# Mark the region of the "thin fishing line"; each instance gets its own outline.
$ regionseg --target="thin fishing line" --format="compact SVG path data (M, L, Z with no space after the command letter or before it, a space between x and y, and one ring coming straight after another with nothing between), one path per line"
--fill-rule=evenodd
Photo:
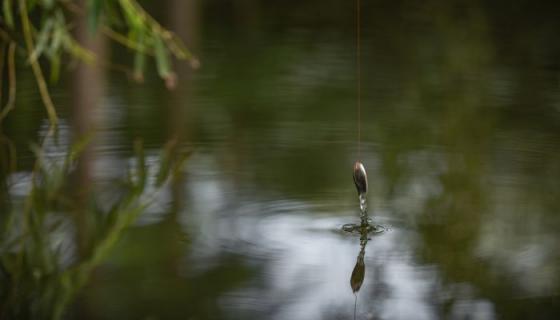
M356 319L357 311L357 293L354 293L355 297L354 313L354 320Z
M361 154L361 31L361 5L360 0L356 0L356 56L357 78L357 98L358 130L358 160L360 160Z

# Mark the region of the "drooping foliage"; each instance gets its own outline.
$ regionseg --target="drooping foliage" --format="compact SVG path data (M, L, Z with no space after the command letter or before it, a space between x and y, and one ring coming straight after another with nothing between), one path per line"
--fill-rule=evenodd
M175 76L172 70L172 57L189 62L194 69L198 66L198 61L175 34L163 27L135 0L83 0L79 1L61 0L2 0L2 9L0 13L0 75L7 67L8 93L0 112L0 122L14 108L16 88L16 59L22 59L26 65L31 67L50 120L54 125L57 121L57 115L48 90L47 81L57 82L64 61L69 58L78 59L88 64L111 65L109 61L104 61L92 51L83 46L75 35L75 29L81 19L86 19L90 36L99 33L106 38L130 49L134 57L130 70L120 67L137 80L141 80L146 66L147 57L154 59L159 76L167 82L172 84ZM48 81L43 70L47 65L49 70Z

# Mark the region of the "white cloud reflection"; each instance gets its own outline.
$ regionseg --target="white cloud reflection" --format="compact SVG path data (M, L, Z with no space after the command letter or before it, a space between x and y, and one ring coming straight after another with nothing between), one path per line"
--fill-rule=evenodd
M350 286L350 279L360 248L359 237L340 232L341 224L357 221L357 210L352 207L335 207L330 211L321 203L292 199L286 199L255 190L240 188L224 174L210 158L198 154L189 165L197 170L187 179L188 203L182 218L183 227L193 238L188 261L197 261L197 265L188 267L202 270L220 263L219 257L224 254L240 255L247 264L257 266L258 274L244 286L228 293L222 299L223 308L235 310L236 315L262 315L269 319L318 319L341 314L346 318L353 316L355 297ZM367 245L365 257L366 275L364 283L358 294L358 319L433 319L439 317L438 305L447 298L437 291L442 290L437 267L419 264L416 260L414 251L419 239L417 234L409 228L401 227L402 222L390 220L385 212L377 212L376 221L389 227L386 233L372 236ZM472 296L457 300L450 314L454 318L476 315L475 319L494 319L493 307L490 302Z

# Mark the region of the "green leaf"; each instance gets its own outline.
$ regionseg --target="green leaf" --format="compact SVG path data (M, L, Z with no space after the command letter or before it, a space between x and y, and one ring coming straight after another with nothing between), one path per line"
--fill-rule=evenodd
M143 79L144 72L146 63L146 56L144 53L144 47L145 49L144 43L145 39L144 38L144 32L140 31L135 38L136 42L138 46L138 50L136 50L134 58L134 79L139 80Z
M48 9L51 9L52 8L54 4L54 0L42 0L41 2L43 6L44 6Z
M126 0L120 0L119 2L126 19L127 20L129 24L131 29L138 29L142 28L142 17L137 11L133 4L130 1Z
M50 57L50 78L51 82L57 82L59 78L60 74L60 58L58 55L54 55Z
M53 34L47 54L52 57L53 56L57 55L57 53L59 49L63 39L64 33L64 27L57 23L57 25L54 30Z
M14 26L13 16L12 11L12 0L3 0L3 5L4 17L6 24L7 25L11 28L15 27Z
M89 32L92 33L98 28L99 23L101 15L103 11L103 2L105 1L95 0L88 0L87 5L87 19Z
M35 48L29 59L30 63L31 63L37 60L43 52L47 46L49 37L54 24L54 22L52 19L48 19L45 23L38 36Z
M86 63L90 64L95 61L95 54L89 50L81 46L73 37L66 33L63 38L63 42L65 49L69 51L73 55Z
M78 140L79 141L74 142L69 152L68 153L66 161L64 166L65 168L67 167L78 158L81 153L83 153L86 148L90 143L92 140L94 136L94 134L90 132L85 135Z
M169 54L166 48L163 43L162 39L158 37L154 37L154 43L155 55L158 73L160 77L165 78L170 75L171 71Z

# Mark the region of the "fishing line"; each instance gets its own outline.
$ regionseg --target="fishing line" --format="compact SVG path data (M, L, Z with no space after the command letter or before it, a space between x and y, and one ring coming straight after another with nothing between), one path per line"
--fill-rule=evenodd
M357 78L357 99L358 131L358 161L361 157L361 31L361 5L360 0L356 0L356 56Z
M357 293L354 293L355 297L354 313L354 320L356 319L357 311Z

